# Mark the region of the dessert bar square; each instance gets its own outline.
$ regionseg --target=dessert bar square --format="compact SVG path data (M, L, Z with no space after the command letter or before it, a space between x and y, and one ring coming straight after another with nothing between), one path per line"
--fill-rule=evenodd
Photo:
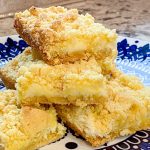
M112 93L112 96L106 101L102 101L102 103L98 105L90 105L80 108L82 107L77 106L69 105L71 106L63 105L57 105L55 106L58 113L58 116L62 119L65 124L88 141L92 146L99 146L114 139L118 137L132 134L139 130L149 129L150 125L150 88L144 88L140 90L137 92L127 89L120 89L120 90L116 92L116 86L115 89Z
M32 62L25 66L22 66L19 70L19 74L20 74L19 78L17 78L16 88L18 92L18 97L22 104L29 104L42 103L49 104L53 103L58 104L72 104L79 105L96 104L100 103L100 98L104 100L107 99L108 96L106 88L106 79L101 73L101 68L98 64L94 58L87 61L83 61L83 60L76 62L73 64L63 64L52 66L49 65L41 61L39 61L32 63ZM40 97L40 99L37 98Z
M45 108L44 106L32 107L26 106L20 107L17 103L16 91L12 90L6 90L0 93L0 130L1 148L3 148L6 150L31 150L36 149L47 144L55 141L63 137L66 129L61 124L57 122L57 118L55 108L51 106Z
M72 63L76 61L81 59L88 60L92 55L98 60L103 60L104 58L108 58L114 60L117 54L117 40L116 42L117 36L115 30L111 30L106 28L101 24L95 23L94 19L91 15L87 14L83 15L79 13L77 9L67 9L59 6L57 7L52 6L48 8L43 8L31 7L30 9L23 12L16 13L14 25L17 31L24 40L34 49L34 53L37 53L36 56L42 59L47 63L53 65L70 62Z

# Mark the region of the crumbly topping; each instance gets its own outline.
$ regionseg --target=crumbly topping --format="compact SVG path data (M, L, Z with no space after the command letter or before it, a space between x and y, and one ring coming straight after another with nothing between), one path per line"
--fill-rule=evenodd
M32 30L35 28L47 29L51 29L57 32L70 29L77 29L81 28L83 31L83 27L84 25L88 26L94 23L94 19L91 15L87 14L85 16L83 15L79 15L77 9L72 9L68 10L64 8L59 6L57 7L52 6L52 7L41 9L43 8L32 7L28 10L27 10L22 13L21 12L16 14L16 18L20 18L22 22L26 23L26 27L30 27L30 30ZM82 25L82 29L81 27Z
M48 65L42 61L40 61L28 62L28 64L23 66L24 67L20 67L19 74L21 75L25 73L27 71L32 72L34 75L45 76L49 74L47 73L52 74L56 74L56 76L63 75L67 75L69 73L77 74L81 74L87 71L91 71L91 73L93 72L101 74L101 68L94 58L92 58L88 61L82 61L84 60L78 61L73 64L67 63L69 64L63 64L52 66ZM41 74L42 73L44 74Z

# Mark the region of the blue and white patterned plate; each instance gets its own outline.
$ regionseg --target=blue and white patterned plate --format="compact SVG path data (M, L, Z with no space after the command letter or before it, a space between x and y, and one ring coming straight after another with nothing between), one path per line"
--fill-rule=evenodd
M131 38L119 37L117 47L118 45L118 56L116 61L118 68L119 68L123 71L128 74L133 74L141 78L141 79L145 85L150 86L150 46L149 42L132 39ZM58 141L41 148L39 149L42 150L67 150L71 149L78 150L135 150L150 150L150 130L139 131L132 135L115 139L115 140L108 143L103 146L96 148L95 149L88 144L80 137L76 137L73 131L72 131L68 129L66 136L62 139ZM21 53L28 45L21 38L16 35L12 36L6 37L1 37L0 40L0 67L2 66L17 55ZM0 90L4 90L4 85L0 82Z

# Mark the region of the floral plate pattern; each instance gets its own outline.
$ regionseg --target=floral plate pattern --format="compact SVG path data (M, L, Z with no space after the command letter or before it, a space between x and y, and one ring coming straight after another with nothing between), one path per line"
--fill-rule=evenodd
M146 86L150 86L150 46L149 42L145 41L136 40L131 38L120 37L119 36L117 45L118 51L118 56L116 60L117 65L119 69L128 74L133 74L139 77ZM68 129L66 134L63 138L58 141L40 148L39 150L54 150L58 149L63 150L75 149L76 150L109 150L150 150L150 130L147 130L139 131L132 135L118 138L113 141L107 143L100 147L96 148L94 148L87 144L81 137L77 137L72 130ZM13 36L3 37L0 38L0 67L7 63L10 60L19 54L28 46L26 42L16 35ZM0 84L0 90L4 90L5 87L1 81Z

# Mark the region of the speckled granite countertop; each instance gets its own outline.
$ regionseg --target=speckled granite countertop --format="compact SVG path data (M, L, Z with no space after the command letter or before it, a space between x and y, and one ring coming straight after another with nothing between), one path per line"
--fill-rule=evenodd
M61 5L65 7L72 8L78 8L82 13L86 13L87 12L91 14L95 17L96 21L102 23L106 26L110 28L114 28L118 30L116 31L121 35L138 38L144 40L150 41L150 0L69 0L65 1L59 0L53 0L51 5ZM17 34L14 28L13 27L13 14L11 17L3 18L0 19L0 36L4 36L8 35ZM40 4L36 4L34 5L39 5L40 7Z

